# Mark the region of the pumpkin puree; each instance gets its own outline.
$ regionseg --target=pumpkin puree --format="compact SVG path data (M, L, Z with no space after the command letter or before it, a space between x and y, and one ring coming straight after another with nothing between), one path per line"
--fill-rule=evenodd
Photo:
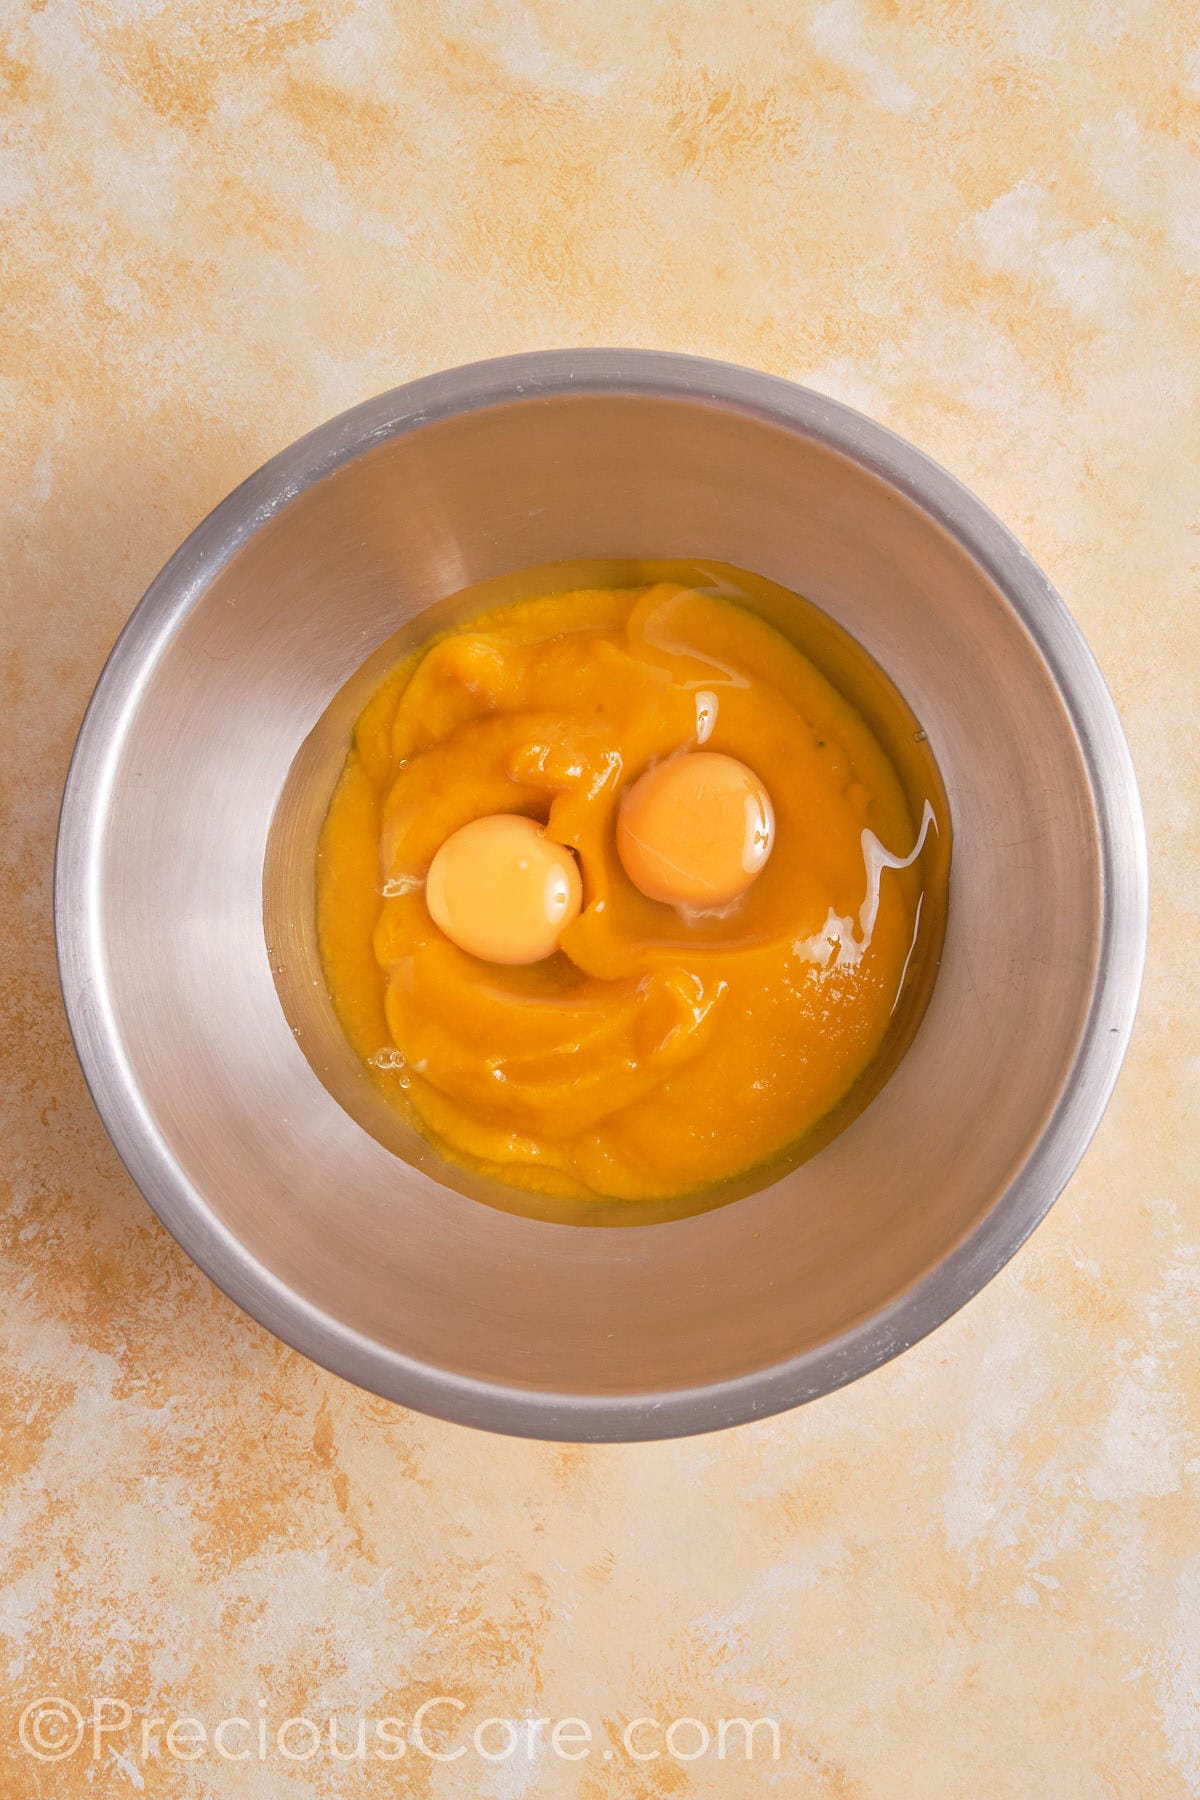
M895 768L862 718L797 647L747 608L671 582L643 588L576 590L513 604L437 638L383 680L362 714L319 841L318 937L325 976L344 1030L386 1091L448 1157L541 1192L648 1199L687 1194L765 1163L801 1139L847 1095L881 1049L907 973L923 883L919 846L932 815L914 821ZM629 881L616 854L616 824L621 795L651 765L700 745L743 761L766 785L777 816L774 852L749 891L723 911L690 914L644 896ZM422 886L433 855L467 821L496 812L530 815L579 857L584 905L553 956L529 967L494 966L457 949L430 920Z

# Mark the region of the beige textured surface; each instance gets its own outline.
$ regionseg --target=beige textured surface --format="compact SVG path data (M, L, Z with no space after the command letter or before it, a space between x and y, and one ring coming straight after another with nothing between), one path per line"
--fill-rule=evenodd
M801 1800L1011 1799L1200 1794L1200 1199L1194 1164L1200 1048L1195 918L1200 522L1200 32L1190 0L677 3L352 5L342 0L14 0L0 13L3 471L5 1175L2 1247L1 1793L225 1796L794 1796ZM861 406L938 456L1006 518L1059 584L1112 682L1144 784L1156 887L1150 963L1140 1026L1118 1094L1081 1172L1032 1242L968 1310L884 1372L798 1414L707 1441L587 1451L488 1439L393 1410L310 1367L232 1309L159 1229L109 1149L76 1071L57 997L48 914L56 800L85 698L118 627L167 553L232 484L309 425L368 394L440 366L520 348L598 342L689 348L787 373ZM21 1707L44 1692L117 1696L156 1716L402 1714L439 1692L496 1715L586 1716L610 1748L623 1718L775 1714L783 1736L777 1764L608 1758L342 1764L141 1758L135 1730L56 1765L22 1756L12 1736Z

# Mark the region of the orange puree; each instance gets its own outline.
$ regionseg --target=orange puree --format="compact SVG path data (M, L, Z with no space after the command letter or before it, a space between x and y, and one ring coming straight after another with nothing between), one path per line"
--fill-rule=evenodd
M317 923L325 977L344 1028L380 1083L448 1157L541 1191L651 1200L687 1194L775 1159L837 1108L880 1052L907 973L924 877L917 848L931 817L913 818L895 768L862 718L797 647L754 613L728 600L665 581L643 589L583 589L517 603L439 637L385 680L362 714L320 838ZM617 854L621 800L645 772L699 747L742 764L762 785L775 813L772 852L745 892L724 907L678 908L638 891ZM521 967L479 960L442 934L426 906L425 880L436 852L462 826L490 815L522 815L546 824L546 839L575 853L584 901L553 954Z

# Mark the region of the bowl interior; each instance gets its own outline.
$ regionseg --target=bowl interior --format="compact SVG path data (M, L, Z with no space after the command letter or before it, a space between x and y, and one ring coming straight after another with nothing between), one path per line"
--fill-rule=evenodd
M276 808L267 844L263 881L264 931L277 993L294 1036L325 1087L349 1114L398 1155L465 1195L526 1217L590 1227L638 1227L687 1217L756 1192L823 1148L878 1093L908 1049L935 982L943 941L944 906L922 907L909 956L912 971L879 1052L843 1099L809 1132L763 1164L702 1190L662 1200L566 1199L492 1179L441 1157L381 1093L343 1031L324 979L319 950L314 875L319 837L332 794L343 769L355 721L385 675L437 633L519 599L598 587L630 587L671 580L733 597L788 635L793 634L871 726L899 775L914 822L932 805L934 822L921 862L931 891L944 891L951 851L950 813L941 777L919 721L883 673L832 620L803 598L750 572L684 560L638 562L608 558L546 564L483 582L415 615L374 652L334 697L294 759Z
M175 1192L189 1195L192 1240L216 1262L234 1244L269 1319L280 1292L353 1334L370 1384L406 1397L413 1369L539 1395L642 1397L650 1420L659 1396L747 1379L879 1316L969 1237L1026 1165L1070 1075L1096 983L1103 901L1095 801L1076 726L1041 648L979 561L900 487L816 436L702 391L686 394L567 392L509 398L381 436L270 511L245 523L239 548L211 568L182 559L161 578L172 602L142 624L138 672L107 745L88 823L88 939L125 1090ZM839 1138L765 1189L717 1210L636 1231L583 1231L487 1206L433 1178L418 1142L401 1161L333 1098L300 1046L278 995L263 922L263 872L274 815L297 755L338 691L373 652L444 596L540 563L670 556L734 564L807 596L854 636L890 675L923 724L949 794L955 849L943 966L915 1041L881 1093Z

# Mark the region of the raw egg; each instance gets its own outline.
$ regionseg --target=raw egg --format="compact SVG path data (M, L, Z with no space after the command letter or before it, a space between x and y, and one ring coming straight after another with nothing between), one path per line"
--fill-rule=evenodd
M747 890L767 862L773 845L775 826L771 800L759 777L742 762L720 753L700 751L669 758L643 775L630 789L620 809L617 838L619 857L631 881L647 897L678 906L699 909L726 905Z
M476 819L453 833L438 849L430 865L426 886L426 905L435 925L462 950L491 963L521 965L536 963L554 953L567 926L578 916L583 899L579 867L571 851L548 838L542 825L522 815L498 814Z

